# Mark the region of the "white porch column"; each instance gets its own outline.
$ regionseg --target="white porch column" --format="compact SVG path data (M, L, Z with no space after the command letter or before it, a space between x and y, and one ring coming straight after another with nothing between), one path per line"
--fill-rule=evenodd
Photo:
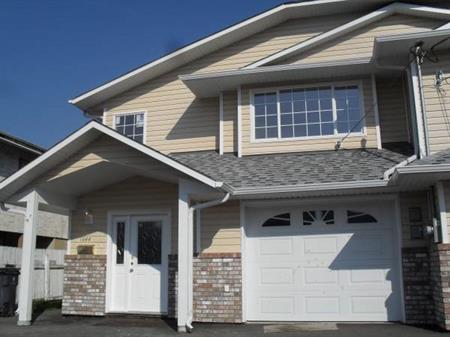
M186 332L186 325L191 323L190 321L192 317L192 306L190 306L191 279L190 271L192 268L192 246L193 230L192 219L190 215L189 204L189 193L190 189L189 182L184 180L179 180L178 203L178 273L177 324L179 332Z
M21 267L19 298L19 314L18 325L30 325L32 317L33 282L34 260L34 256L36 241L36 232L38 217L38 212L39 198L36 191L32 191L27 197L23 236L23 241Z

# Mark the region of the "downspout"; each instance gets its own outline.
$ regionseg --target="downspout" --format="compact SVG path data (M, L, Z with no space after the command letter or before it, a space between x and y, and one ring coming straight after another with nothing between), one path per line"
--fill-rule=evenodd
M189 264L190 268L188 268L189 272L189 292L188 296L189 312L188 318L186 324L187 331L190 332L193 330L192 322L193 318L193 276L192 272L193 266L193 237L190 241L189 254ZM194 212L197 211L222 204L229 200L230 194L228 191L221 199L213 200L207 202L194 205L189 208L189 222L192 223L194 218Z
M389 180L391 175L395 172L397 168L406 166L417 159L417 155L412 155L405 160L394 166L384 172L383 177L384 180Z
M427 123L427 115L424 96L424 88L422 74L422 69L421 65L422 61L420 56L419 53L420 47L419 45L416 49L416 63L418 80L419 88L420 98L422 113L422 121L424 130L425 146L425 153L427 157L430 153L429 150L430 146L429 143L429 139Z

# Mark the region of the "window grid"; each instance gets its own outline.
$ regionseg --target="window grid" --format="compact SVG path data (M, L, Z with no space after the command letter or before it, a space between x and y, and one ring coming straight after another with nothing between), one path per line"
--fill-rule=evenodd
M253 95L254 102L253 107L253 139L258 140L283 139L297 139L328 136L337 136L349 133L358 134L363 132L363 102L361 85L355 84L327 84L311 87L279 89L264 93L257 93ZM268 119L274 118L274 112L267 114L266 95L273 95L276 94L277 104L277 133L272 132L273 124L268 125ZM290 93L291 101L287 101L281 96ZM294 93L303 93L303 98L294 98ZM265 116L264 125L261 116L264 107ZM290 111L285 110L290 103ZM312 95L308 99L307 95Z
M115 129L120 133L134 140L142 143L144 138L144 112L137 113L131 113L119 115L115 115Z

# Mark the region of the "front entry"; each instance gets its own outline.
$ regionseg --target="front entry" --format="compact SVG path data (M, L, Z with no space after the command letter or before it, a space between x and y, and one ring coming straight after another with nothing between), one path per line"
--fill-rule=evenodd
M169 235L169 222L167 216L157 215L115 215L111 217L110 232L111 243L108 257L110 269L109 275L107 307L109 312L148 313L161 314L167 313L167 283Z

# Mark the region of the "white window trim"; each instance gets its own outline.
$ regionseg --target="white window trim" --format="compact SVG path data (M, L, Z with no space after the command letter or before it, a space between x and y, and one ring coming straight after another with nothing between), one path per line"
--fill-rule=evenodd
M281 90L289 89L310 88L322 86L331 86L333 94L332 103L334 121L336 118L336 107L334 95L334 87L339 86L350 85L357 86L360 92L360 96L361 112L362 116L365 116L364 89L363 80L355 80L353 81L321 82L296 85L290 85L252 89L249 90L250 100L250 143L282 142L311 140L326 139L339 139L346 135L346 133L337 133L335 128L335 135L295 137L287 138L282 138L281 135L279 92ZM277 138L273 138L255 139L255 111L254 98L255 94L264 93L268 92L276 92L277 96L278 136ZM362 119L362 132L353 132L349 134L349 137L366 137L367 135L366 117Z
M116 117L129 115L133 115L143 113L144 115L144 125L143 136L143 140L142 144L147 145L147 113L148 115L147 110L134 110L132 111L118 111L111 114L113 120L112 124L112 128L117 131L116 126Z

